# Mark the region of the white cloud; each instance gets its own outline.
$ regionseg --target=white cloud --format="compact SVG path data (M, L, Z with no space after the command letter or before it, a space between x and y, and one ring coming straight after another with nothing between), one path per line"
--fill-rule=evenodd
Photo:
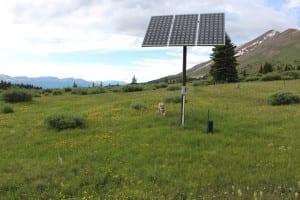
M153 80L166 76L176 74L181 71L182 67L182 62L180 58L176 59L147 59L136 61L134 61L134 67L132 72L130 73L134 73L139 81L142 82ZM149 76L150 74L151 78L149 80Z
M288 7L293 8L299 8L300 6L300 0L289 0L288 3Z
M1 73L20 74L36 76L43 73L62 77L69 76L80 76L92 80L96 78L95 74L110 74L120 79L129 81L134 74L141 80L145 81L180 72L182 63L182 48L165 48L166 56L152 59L136 56L135 60L122 66L105 66L100 63L85 65L62 64L40 63L23 60L15 60L8 62L9 58L18 59L17 55L23 53L38 57L54 53L61 54L76 51L80 52L91 51L103 52L110 51L157 51L157 48L141 48L141 43L151 16L155 15L195 13L224 12L226 17L226 30L230 35L234 44L239 45L271 29L282 30L292 27L297 27L299 14L294 9L300 7L300 0L288 0L287 6L282 1L280 9L276 9L270 6L263 0L213 0L207 1L191 0L187 1L177 0L153 0L149 1L141 0L47 0L2 0L0 4L0 24L1 28L0 43L0 61ZM188 68L207 60L210 53L210 47L188 48ZM73 74L67 69L74 67Z

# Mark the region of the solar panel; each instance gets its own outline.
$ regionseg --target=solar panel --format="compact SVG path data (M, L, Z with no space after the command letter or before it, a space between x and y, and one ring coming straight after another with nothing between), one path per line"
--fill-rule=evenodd
M197 29L198 21L198 16L199 15L196 14L192 15L176 15L175 18L174 22L171 36L169 44L169 46L179 46L186 45L191 46L195 45L195 41Z
M225 44L224 25L224 14L222 13L217 13L215 14L200 14L199 29L197 45L208 45L206 46L212 45Z
M146 35L144 39L143 46L167 46L169 35L172 23L173 17L174 16L170 15L168 16L153 16L150 21Z
M144 40L142 46L144 47L167 46L204 46L225 45L225 33L224 22L225 18L224 13L213 13L211 14L199 14L179 15L157 16L153 16L150 21Z

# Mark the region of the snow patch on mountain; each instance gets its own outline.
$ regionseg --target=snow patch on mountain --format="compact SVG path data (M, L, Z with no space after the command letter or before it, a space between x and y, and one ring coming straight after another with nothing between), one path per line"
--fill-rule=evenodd
M237 48L237 52L236 55L237 57L242 56L257 48L258 46L262 44L267 40L274 37L275 36L279 34L279 32L274 30L270 30L257 38L245 44L240 47Z

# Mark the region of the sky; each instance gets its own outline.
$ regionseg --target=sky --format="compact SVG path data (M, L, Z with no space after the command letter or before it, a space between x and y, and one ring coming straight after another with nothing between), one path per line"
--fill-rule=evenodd
M182 68L182 47L141 47L151 16L181 14L215 13L220 12L225 13L225 29L234 44L238 46L272 29L282 31L288 28L295 28L300 29L300 0L190 0L186 1L178 0L35 0L0 0L0 74L5 74L11 76L26 76L30 77L47 76L53 76L61 78L73 77L93 81L115 80L130 82L135 75L138 82L145 82L169 75L180 73ZM187 68L208 60L210 56L212 47L189 47L187 55Z

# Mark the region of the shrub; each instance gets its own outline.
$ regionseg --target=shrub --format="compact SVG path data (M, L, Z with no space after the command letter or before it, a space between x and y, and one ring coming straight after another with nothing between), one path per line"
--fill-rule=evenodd
M131 92L142 91L145 89L140 85L134 84L132 85L127 85L122 88L123 91L126 92Z
M300 77L300 73L296 71L287 71L282 73L283 75L284 76L288 76L292 78L292 79L296 79Z
M1 112L6 114L8 113L12 113L15 111L12 109L13 108L8 105L4 105L1 110Z
M163 88L167 88L168 86L168 84L166 83L156 83L158 84L153 84L153 87L156 89Z
M270 96L268 100L269 104L274 105L284 105L300 103L300 97L298 95L294 94L291 92L278 92Z
M68 87L63 89L66 91L64 92L71 92L72 90L72 88Z
M42 95L42 91L36 91L33 93L33 97L41 97Z
M284 75L280 78L283 80L290 80L295 79L293 77L286 75Z
M52 89L44 89L42 93L45 93L43 94L48 93L52 93Z
M25 102L32 101L32 94L25 90L7 90L9 91L5 91L2 95L3 100L6 102L12 103L21 102Z
M212 83L208 80L202 80L198 81L195 81L193 84L193 86L203 86L211 84Z
M45 119L46 124L51 128L58 130L68 129L79 128L84 128L87 124L86 116L80 113L58 113L50 115Z
M131 104L131 108L135 109L136 110L143 110L147 109L147 105L144 103L140 102L136 102Z
M270 74L265 74L267 75L262 76L261 80L264 81L270 81L277 80L281 80L281 78L280 74L274 73L268 73Z
M75 87L74 89L73 87L71 94L80 95L87 95L88 94L88 90L85 88L81 88Z
M57 96L58 95L62 95L63 93L63 91L61 90L54 90L52 93L52 95Z
M181 103L182 100L180 99L183 97L179 96L166 96L168 97L164 97L163 100L165 103Z
M261 79L260 78L259 76L251 76L249 77L248 77L244 80L247 82L253 81L257 81Z
M171 91L180 90L181 88L181 86L177 85L171 85L167 87L166 90Z

